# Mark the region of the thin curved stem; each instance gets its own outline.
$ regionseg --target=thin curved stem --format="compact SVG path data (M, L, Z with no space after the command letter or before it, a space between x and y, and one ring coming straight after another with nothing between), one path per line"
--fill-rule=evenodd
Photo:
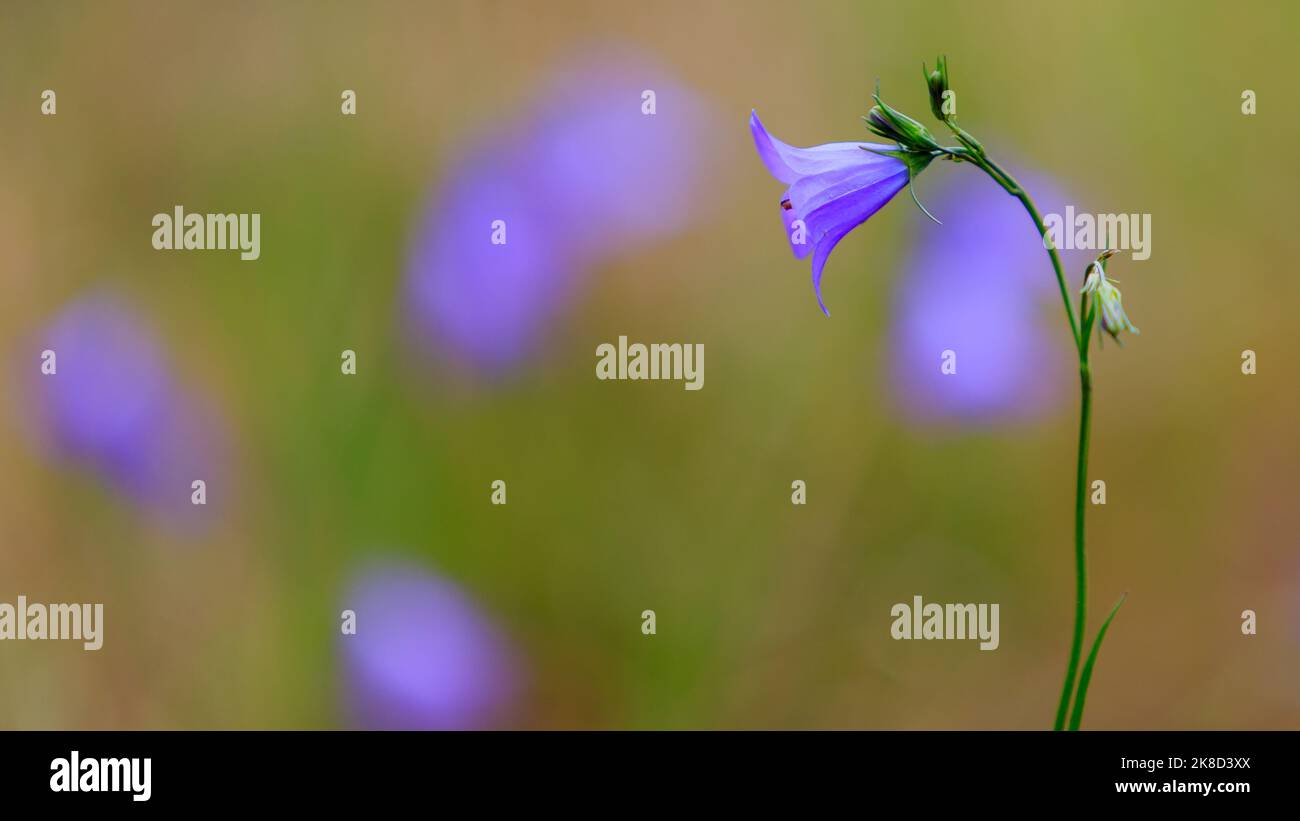
M1078 321L1074 312L1062 264L1056 248L1046 240L1048 233L1041 215L1032 199L1022 186L1010 175L985 155L967 152L967 157L995 180L1010 194L1018 199L1033 221L1040 237L1044 240L1044 245L1052 264L1069 323L1075 346L1081 358L1086 354L1086 348L1082 339Z
M966 150L951 153L978 166L1010 194L1018 199L1033 221L1051 261L1063 301L1079 362L1081 393L1081 405L1076 471L1074 547L1076 579L1076 607L1069 660L1054 725L1055 730L1064 730L1069 712L1082 652L1087 613L1087 570L1085 540L1085 521L1087 485L1087 469L1090 438L1091 404L1091 377L1088 359L1088 331L1080 332L1080 317L1076 317L1060 258L1054 245L1047 240L1048 234L1041 215L1029 194L1014 178L983 153L968 145ZM1082 714L1082 702L1075 705L1075 714L1072 726L1077 727Z
M1091 380L1089 364L1085 361L1080 363L1081 399L1080 423L1076 470L1075 537L1076 602L1074 626L1068 666L1053 729L1060 730L1064 728L1082 650L1087 611L1087 573L1085 539L1085 519L1087 484L1087 470L1090 436L1091 398Z

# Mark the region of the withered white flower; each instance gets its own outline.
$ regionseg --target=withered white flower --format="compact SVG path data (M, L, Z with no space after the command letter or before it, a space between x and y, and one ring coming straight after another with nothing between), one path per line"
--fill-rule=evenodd
M1098 303L1102 328L1118 341L1119 331L1128 331L1136 334L1141 332L1129 320L1122 305L1122 294L1113 283L1118 281L1107 279L1100 259L1106 259L1108 252L1090 266L1081 293L1088 294Z

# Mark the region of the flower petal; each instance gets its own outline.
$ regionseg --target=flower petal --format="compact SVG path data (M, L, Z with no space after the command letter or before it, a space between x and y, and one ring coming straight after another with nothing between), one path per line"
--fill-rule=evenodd
M792 184L801 177L819 174L860 163L865 155L889 159L862 149L863 143L846 142L826 144L810 148L795 148L768 134L755 111L751 111L750 122L751 132L759 155L771 174L783 183Z
M812 262L812 279L817 299L823 313L829 317L829 311L824 302L820 288L824 267L829 258L831 252L841 239L851 231L858 223L844 226L828 234L816 243L816 249Z
M875 163L850 170L840 170L801 179L791 187L789 196L794 210L806 223L814 243L846 221L853 221L854 226L866 220L882 207L908 183L907 168L902 162L885 157L891 164L883 167Z
M901 256L890 307L885 358L894 408L905 425L922 427L937 425L994 426L1037 419L1058 408L1071 389L1066 341L1053 321L1059 319L1060 297L1038 234L1027 228L1021 205L981 175L954 173L937 176L925 185L925 201L943 220L943 226L916 219L910 246ZM1067 202L1075 201L1053 179L1012 167L1011 172L1032 192L1043 213L1063 213ZM1061 250L1066 270L1083 271L1089 262L1087 251ZM957 373L943 374L938 366L944 350L956 351L960 365Z
M798 213L789 204L789 195L788 191L780 207L787 239L794 255L797 259L802 259L813 251L815 244L808 227L806 221L802 221ZM795 226L796 221L801 221L801 225ZM798 234L796 237L796 228L798 228Z
M872 216L907 184L906 168L900 161L901 173L895 170L882 176L878 167L861 168L852 173L834 172L802 179L791 187L789 196L793 207L789 211L805 221L807 241L815 248L812 267L813 281L819 304L825 314L830 315L820 294L820 283L824 267L834 246L849 232Z

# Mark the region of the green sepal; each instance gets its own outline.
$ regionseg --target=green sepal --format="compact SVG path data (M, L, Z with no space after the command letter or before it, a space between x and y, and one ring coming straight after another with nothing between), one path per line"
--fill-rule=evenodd
M935 154L926 152L908 151L904 149L886 149L863 145L863 149L879 154L896 158L903 162L908 168L908 184L909 192L918 208L929 218L937 224L943 225L919 200L916 194L914 186L916 177L935 159Z

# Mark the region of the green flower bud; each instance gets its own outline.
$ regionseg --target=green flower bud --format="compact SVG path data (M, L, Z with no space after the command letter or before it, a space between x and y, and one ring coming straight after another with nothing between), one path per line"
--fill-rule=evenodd
M941 121L946 121L956 112L945 112L945 93L950 90L945 55L937 58L935 71L929 71L923 63L923 69L929 91L931 109L934 116Z
M931 133L921 123L894 109L881 100L877 91L874 97L876 104L864 119L869 129L878 136L896 142L905 150L926 153L938 151L940 147Z

